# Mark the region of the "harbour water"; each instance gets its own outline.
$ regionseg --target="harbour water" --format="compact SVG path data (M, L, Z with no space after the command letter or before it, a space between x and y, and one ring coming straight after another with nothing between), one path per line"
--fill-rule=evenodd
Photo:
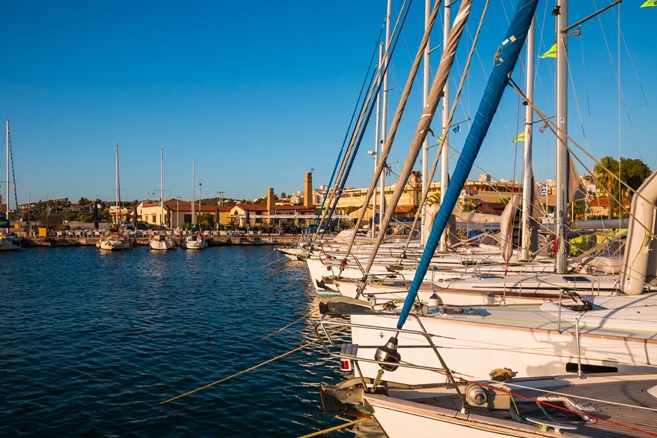
M261 339L317 307L305 264L276 262L276 254L271 247L221 247L198 252L180 250L154 253L143 247L122 253L101 253L94 248L29 249L0 255L0 371L0 436L299 436L348 421L323 412L318 395L319 382L337 383L343 376L336 361L327 359L317 344L248 373L162 406L160 402L241 371L315 339L311 319L302 321L268 339ZM323 436L354 436L353 430L344 430ZM376 432L376 426L364 429Z

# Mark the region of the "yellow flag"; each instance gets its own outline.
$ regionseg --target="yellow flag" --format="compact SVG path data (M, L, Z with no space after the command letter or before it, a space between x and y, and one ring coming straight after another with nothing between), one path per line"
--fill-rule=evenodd
M525 133L524 131L520 133L513 139L513 143L522 142L526 141L525 140Z
M556 58L557 56L557 44L554 44L550 49L543 54L538 56L540 57L538 58ZM653 0L649 0L651 1Z
M657 0L648 0L640 6L640 8L651 7L657 7Z

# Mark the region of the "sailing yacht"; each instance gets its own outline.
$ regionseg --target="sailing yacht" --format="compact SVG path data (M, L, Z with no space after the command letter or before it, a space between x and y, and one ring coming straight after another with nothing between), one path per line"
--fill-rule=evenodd
M9 125L9 120L6 120L6 190L5 194L6 198L6 212L0 212L0 228L4 228L8 231L3 234L0 234L0 251L4 251L17 250L21 248L21 239L14 233L10 233L8 232L10 226L9 217L10 191L9 189L10 185L9 180L10 182L10 153L11 149Z
M567 272L566 252L561 244L557 256L556 275L572 284L561 289L556 300L531 306L450 306L435 302L427 306L416 300L448 216L469 173L532 23L538 0L519 0L506 36L495 57L504 61L495 64L481 103L401 311L397 310L396 304L346 314L325 313L316 329L329 353L340 359L344 369L356 369L356 378L335 387L322 386L322 403L332 411L347 411L346 404L367 415L374 415L389 437L416 436L552 436L566 431L573 436L656 436L657 428L653 413L657 410L657 337L654 328L657 323L657 295L643 293L657 275L653 254L657 212L657 171L647 179L634 196L623 265L617 290L604 294L593 291L583 298L574 284L585 282L586 276ZM560 80L557 106L558 136L567 134L564 95L566 81ZM556 139L560 147L557 187L570 187L562 172L569 167L564 137ZM558 77L567 80L565 30L558 31ZM557 237L564 238L566 196L562 192L557 202ZM351 328L352 343L340 345L329 333L340 325ZM556 10L558 30L567 28L567 0L559 0ZM568 295L574 303L561 302L562 295ZM632 376L627 372L646 372L652 374ZM571 377L557 377L569 373Z
M175 245L172 239L170 239L167 235L162 232L159 232L155 234L151 233L149 237L149 245L150 249L160 251L164 251L168 250L175 249Z
M202 250L208 247L207 239L206 241L203 236L200 232L196 230L192 230L191 234L182 239L181 244L182 248L190 250Z
M115 224L110 228L111 234L108 238L102 239L98 242L97 247L104 251L118 251L132 249L132 242L128 239L121 235L121 218L120 195L119 166L119 162L118 143L116 146L115 162L116 176L116 205Z
M149 237L149 245L150 249L159 251L175 249L175 244L173 240L162 231L161 231L156 234L151 233ZM164 217L163 182L163 149L161 149L160 171L160 197L159 201L160 211L160 223L163 228L165 223Z

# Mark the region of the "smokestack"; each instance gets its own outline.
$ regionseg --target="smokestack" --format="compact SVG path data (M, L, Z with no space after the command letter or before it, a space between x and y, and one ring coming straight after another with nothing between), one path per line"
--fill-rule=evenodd
M268 188L267 203L267 214L270 215L274 215L275 213L274 188ZM268 221L270 223L272 223L271 217Z
M306 171L304 181L304 206L311 209L313 208L312 185L312 173Z

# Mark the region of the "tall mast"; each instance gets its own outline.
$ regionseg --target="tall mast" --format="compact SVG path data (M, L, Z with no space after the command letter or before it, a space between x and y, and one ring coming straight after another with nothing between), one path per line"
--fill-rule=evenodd
M424 70L423 83L424 87L423 92L423 108L426 106L430 88L430 40L428 40L424 50ZM427 135L424 142L422 156L422 185L423 191L427 191L430 183L429 178L429 140ZM428 211L426 207L426 203L423 203L421 238L422 244L425 244L428 236ZM429 25L429 21L431 13L431 0L425 0L425 32Z
M116 215L115 221L118 227L119 221L119 196L120 198L119 189L119 163L118 144L116 144L115 163L115 175L116 173L115 181L116 203L116 210L115 217Z
M164 224L164 220L163 213L164 212L163 205L163 148L161 148L161 162L160 169L161 173L160 178L160 206L161 210L160 219L161 224Z
M5 199L6 205L6 219L9 220L9 187L10 183L9 174L9 118L6 121L6 201Z
M387 4L386 21L386 33L385 42L384 65L385 73L383 79L382 113L381 124L381 145L385 144L387 136L387 127L388 85L388 69L390 46L390 32L391 10L391 6L392 0L388 0ZM382 171L380 179L380 211L381 211L379 224L381 220L383 214L385 203L385 171ZM379 232L383 232L386 230L380 229Z
M449 173L449 149L448 145L449 123L449 92L450 88L448 79L445 84L443 91L442 106L442 138L443 148L441 154L441 203L444 202L448 187ZM445 1L444 6L443 39L443 48L446 49L447 42L449 38L451 18L451 2ZM439 252L446 252L446 232L443 232L439 245Z
M556 0L556 5L557 65L557 72L556 79L557 83L556 110L557 130L556 149L556 227L557 248L555 273L565 273L567 265L567 246L565 241L566 231L568 192L569 157L567 148L568 118L567 98L568 90L567 34L563 31L568 25L568 0Z
M195 223L195 160L192 160L192 200L191 205L192 221L192 225L196 224Z
M531 218L532 196L534 191L533 182L532 156L533 128L533 110L531 104L525 105L525 114L524 167L523 191L522 214L522 231L521 260L529 260L530 256L529 251L531 240ZM527 55L526 68L526 89L525 93L528 101L533 103L534 93L534 68L535 46L535 18L534 18L529 29L526 42Z
M377 93L376 102L375 136L374 155L374 174L376 174L380 152L379 153L381 110L381 91L379 87L379 93ZM377 202L376 195L376 185L374 191L372 198L372 223L371 236L375 238L376 234L375 219ZM377 82L377 86L379 86L381 78L380 73L382 70L383 48L383 44L379 44L379 55L378 59L379 73Z

